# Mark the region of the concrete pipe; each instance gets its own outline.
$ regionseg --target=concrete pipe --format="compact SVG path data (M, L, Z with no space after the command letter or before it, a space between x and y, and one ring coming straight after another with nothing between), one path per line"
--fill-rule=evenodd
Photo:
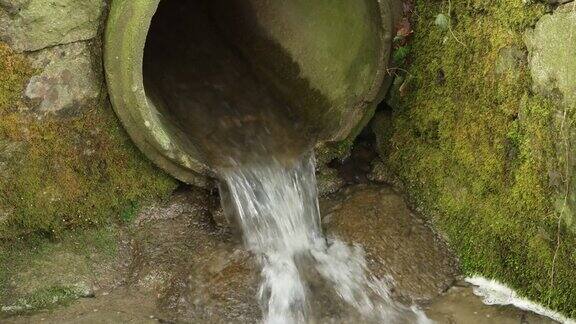
M337 141L345 138L381 98L383 83L390 55L396 4L391 0L186 0L112 0L105 41L105 66L110 96L114 109L133 140L144 154L164 170L184 182L202 185L213 167L226 164L220 158L224 150L237 150L239 156L255 138L270 149L286 152L328 141ZM259 130L264 128L271 141L263 140ZM228 157L236 157L235 153L227 153Z

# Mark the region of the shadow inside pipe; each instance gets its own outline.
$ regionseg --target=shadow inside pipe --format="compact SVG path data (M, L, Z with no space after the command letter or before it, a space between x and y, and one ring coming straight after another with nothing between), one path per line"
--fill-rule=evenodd
M299 78L299 67L279 45L268 39L257 23L255 11L248 1L166 1L161 1L150 28L144 54L144 81L147 95L170 125L168 129L172 132L190 153L201 158L210 167L215 170L274 156L279 159L290 161L313 147L320 132L318 128L305 121L311 118L305 114L310 102L320 111L328 108L328 101L308 86L307 81ZM283 92L280 88L289 88L300 94Z

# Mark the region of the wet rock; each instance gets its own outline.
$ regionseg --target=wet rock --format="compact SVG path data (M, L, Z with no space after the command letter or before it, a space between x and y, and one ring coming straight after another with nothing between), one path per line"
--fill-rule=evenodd
M6 281L0 284L0 323L3 315L49 308L81 298L93 297L97 291L110 290L120 282L124 271L117 261L121 254L116 253L116 228L106 228L99 230L92 230L81 233L72 233L62 239L56 244L47 241L42 241L32 247L12 247L6 246L0 247L0 254L7 259L3 264L8 269L0 269L0 273Z
M576 52L576 37L572 31L576 30L576 12L573 5L565 5L558 8L554 13L543 16L538 22L533 30L526 31L525 41L529 51L529 65L535 91L544 95L550 96L557 92L561 95L564 102L570 105L576 105Z
M238 224L236 215L230 207L225 210L223 206L233 206L233 201L227 186L223 184L218 187L218 197L214 197L207 203L211 206L210 209L212 218L216 225L227 229L233 233L238 237L240 236L240 224Z
M412 214L401 197L388 187L368 186L354 186L321 203L327 235L335 235L349 242L362 245L366 251L370 269L379 278L390 275L394 278L396 294L410 300L428 300L442 293L453 283L458 272L456 259L442 240L421 220Z
M65 309L59 309L56 313L46 311L30 316L24 315L10 318L2 319L2 323L6 324L27 323L71 324L86 323L118 323L141 324L148 324L169 323L157 317L157 310L155 305L153 296L140 293L135 293L122 289L115 293L101 298L82 299Z
M140 214L136 219L132 244L133 261L130 266L128 285L147 294L155 294L158 307L157 312L161 318L175 321L198 322L254 322L261 317L260 310L256 299L259 274L251 255L244 251L228 230L216 225L212 218L211 197L209 192L199 189L191 189L177 193L166 205L152 208Z
M440 297L434 300L431 304L426 307L426 314L438 324L466 323L491 324L495 323L504 324L551 324L557 322L530 312L525 311L511 306L489 306L484 304L481 299L475 296L471 287L454 286Z
M372 182L384 184L388 185L394 188L395 190L403 192L405 188L403 183L396 174L394 174L386 164L381 160L375 160L372 165L371 171L368 175L368 177ZM417 212L421 212L418 205L416 201L410 201L410 203Z
M377 154L373 146L372 141L360 141L355 144L349 157L341 162L338 166L338 175L344 182L347 185L365 183L369 183L368 174L371 170L371 165L374 160L378 158Z
M232 219L233 215L228 215L221 206L220 208L214 208L211 213L212 218L217 225L224 228L231 227L233 223L231 219Z
M185 320L189 322L242 323L257 322L261 317L261 311L258 304L257 293L259 278L259 270L248 253L239 249L231 252L222 252L212 256L201 263L182 268L176 278L172 282L159 301L162 312L165 316L174 320Z
M231 234L213 222L209 203L211 196L210 192L195 188L187 188L174 194L168 202L148 207L137 215L129 229L121 233L130 233L129 236L120 235L115 257L117 261L116 270L103 272L102 268L109 268L108 263L93 259L89 262L66 247L57 249L58 254L48 253L38 261L47 266L39 268L33 265L30 271L22 271L15 280L20 288L29 291L38 291L37 285L44 286L56 283L88 282L97 287L103 286L101 281L109 281L110 272L123 277L113 289L96 289L90 291L92 298L75 302L71 307L60 309L54 315L43 312L29 317L9 318L8 323L28 322L69 323L85 322L126 323L249 323L258 322L261 316L257 295L259 272L251 254L247 253ZM82 285L77 285L79 293L86 293Z
M0 5L0 39L8 43L17 51L34 51L53 46L92 39L97 35L105 5L105 0L21 0L13 1L1 0Z
M198 189L189 188L175 194L168 202L147 208L138 215L125 236L120 235L116 258L126 261L117 271L125 278L120 286L113 289L95 291L91 298L83 298L66 307L16 317L0 318L1 323L257 323L262 319L258 299L259 268L250 254L231 238L230 234L214 224L206 204L210 192ZM329 233L364 245L371 270L378 276L392 274L396 280L396 295L402 295L410 299L435 298L425 303L426 313L439 323L516 323L520 320L530 323L549 323L544 319L511 307L490 307L482 304L481 300L473 295L469 284L455 280L455 260L443 243L420 220L410 213L400 197L388 188L363 185L340 191L337 195L322 199L322 208ZM346 308L329 287L315 276L312 269L305 269L304 274L310 281L311 303L317 323L344 323L365 322L346 312ZM84 264L82 260L72 260L64 254L44 256L62 265L58 274L52 266L45 270L57 273L37 273L37 279L65 277L79 270L74 267ZM94 258L92 263L100 267L107 265ZM452 281L455 287L440 295ZM95 277L102 278L98 272Z
M60 112L66 110L73 110L73 113L78 113L78 109L96 103L102 91L102 72L98 69L97 56L92 53L90 43L82 42L54 47L31 54L29 58L36 69L41 70L41 74L31 77L25 91L25 96L38 104L38 112L42 114Z
M334 193L344 186L344 182L342 178L338 174L338 170L326 167L321 168L317 175L318 188L318 192L320 196L325 196Z

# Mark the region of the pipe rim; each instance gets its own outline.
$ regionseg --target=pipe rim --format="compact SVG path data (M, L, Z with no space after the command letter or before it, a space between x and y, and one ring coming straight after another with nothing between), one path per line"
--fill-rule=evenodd
M139 149L157 166L180 181L204 187L211 182L206 175L211 173L209 168L185 152L179 144L172 140L164 125L164 121L152 101L147 98L143 79L143 59L147 36L155 13L161 0L113 0L106 27L104 45L104 63L110 98L113 108L130 137ZM380 9L382 34L380 67L365 99L349 109L352 122L346 127L341 127L328 141L337 141L346 138L355 126L360 123L366 113L367 106L374 106L382 99L384 92L382 86L391 51L394 23L391 0L376 0Z

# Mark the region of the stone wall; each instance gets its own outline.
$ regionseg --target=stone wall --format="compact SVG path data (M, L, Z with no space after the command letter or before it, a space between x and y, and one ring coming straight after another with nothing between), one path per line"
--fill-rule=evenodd
M396 55L405 66L394 73L398 75L389 98L390 109L379 112L373 123L382 159L373 175L381 180L396 182L410 195L415 205L431 218L446 234L460 256L464 270L469 274L480 273L507 282L527 296L576 317L576 230L574 214L576 203L575 157L576 67L576 3L567 1L562 5L528 1L438 1L416 0L414 11L414 32L408 43L398 43Z
M576 202L574 169L576 134L574 122L576 108L576 6L573 1L560 0L551 5L538 2L501 0L443 1L415 0L414 35L410 36L410 25L403 26L395 57L402 68L389 70L398 77L389 99L391 110L381 111L373 122L382 159L375 169L375 178L403 185L415 205L444 231L460 256L464 270L470 273L478 272L508 282L526 295L576 317L576 247L575 222ZM99 225L115 220L129 220L141 204L164 197L177 183L149 163L130 142L109 105L102 69L101 38L107 7L105 0L0 0L0 242L37 234L57 236L66 229ZM322 163L347 153L352 139L335 145ZM410 0L404 9L411 10ZM410 43L400 39L408 36Z
M140 204L163 197L173 189L176 183L149 163L131 143L115 116L109 104L103 74L101 37L108 5L105 0L0 0L0 241L37 233L57 235L64 229L102 224L114 219L129 218Z

